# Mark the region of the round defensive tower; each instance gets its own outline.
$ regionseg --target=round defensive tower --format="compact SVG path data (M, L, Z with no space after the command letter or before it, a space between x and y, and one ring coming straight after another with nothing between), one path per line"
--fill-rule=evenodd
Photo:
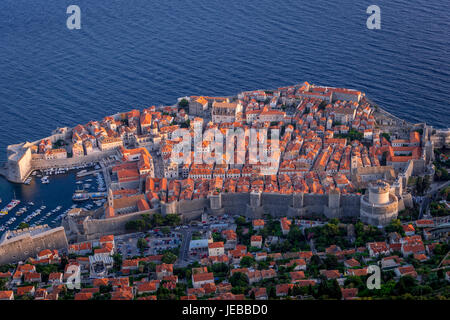
M371 203L380 205L388 203L390 202L389 195L390 185L387 183L383 181L377 181L375 182L370 184L369 187L369 200Z
M361 197L360 217L363 222L373 225L380 226L384 226L390 223L392 220L397 218L398 212L398 200L396 196L390 193L390 186L386 181L379 180L368 185L368 194Z

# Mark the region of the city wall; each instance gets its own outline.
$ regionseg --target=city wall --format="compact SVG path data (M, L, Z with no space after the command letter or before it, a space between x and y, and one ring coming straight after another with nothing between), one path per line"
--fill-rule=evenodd
M201 199L176 201L169 203L161 203L161 214L178 214L182 216L183 221L187 222L199 218L204 210L212 215L220 215L224 214L235 215L241 215L251 218L257 218L261 217L265 214L269 214L277 218L288 216L292 217L296 216L305 217L321 217L326 216L330 218L355 217L359 217L360 209L360 195L336 195L330 203L328 195L308 194L291 194L265 193L258 194L242 193L223 193L213 197ZM251 199L253 197L257 199Z
M13 263L20 261L23 261L30 257L34 257L41 251L45 249L63 249L68 247L68 244L64 228L62 227L51 229L33 236L27 233L5 240L0 244L0 265L4 264Z
M43 170L53 168L58 168L73 167L93 162L97 162L108 156L115 154L118 150L113 149L105 151L101 152L98 152L88 155L81 157L62 159L44 160L46 159L32 159L31 164L33 170L39 170L37 169Z
M269 214L276 218L285 217L326 218L361 218L361 196L354 194L342 194L336 192L329 194L305 194L251 193L222 193L199 199L175 201L168 203L161 202L159 207L146 211L121 215L107 219L94 219L87 217L83 222L83 231L71 230L69 232L77 233L77 241L96 239L103 235L112 234L116 235L126 233L125 226L127 222L138 219L144 214L160 213L164 215L171 214L177 214L181 216L182 222L186 224L193 220L199 220L203 212L216 216L225 214L232 215L241 215L250 219L263 218L265 214ZM377 212L369 211L378 215L387 215L396 208L397 204L395 206L376 209Z
M48 137L32 142L27 142L8 146L7 151L8 160L0 172L0 174L4 176L10 181L16 183L23 183L30 174L35 170L43 170L53 168L70 168L93 162L97 162L106 157L114 154L118 151L114 149L93 153L85 156L72 158L48 160L35 158L31 153L31 147L40 143L41 140L49 140L54 143L60 140L67 140L71 135L70 129L63 132L54 134Z
M77 239L80 241L88 240L97 239L104 235L108 235L110 234L117 235L122 234L127 232L125 227L127 222L140 219L142 215L151 215L159 212L159 208L121 215L111 218L105 219L91 219L91 217L87 217L83 222L84 233L81 239Z

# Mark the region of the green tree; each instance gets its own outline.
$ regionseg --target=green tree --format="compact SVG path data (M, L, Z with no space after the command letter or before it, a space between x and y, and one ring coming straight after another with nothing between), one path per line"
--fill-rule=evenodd
M7 280L5 279L0 279L0 291L6 290L6 286Z
M450 245L446 244L447 243L443 243L441 244L437 244L435 248L434 249L434 253L438 255L445 255L450 249Z
M254 258L249 256L244 256L241 260L240 265L241 267L246 268L253 266L255 262Z
M344 285L347 287L357 288L360 290L364 289L366 286L364 282L362 281L361 277L355 276L350 276L346 278Z
M101 294L103 293L97 292L93 294L93 296L92 300L107 301L109 301L111 298L111 294L109 293Z
M339 263L336 256L334 255L327 255L325 260L324 261L325 264L327 269L330 270L338 269L339 265Z
M117 272L118 270L119 272L122 266L122 264L123 258L122 260L122 255L118 253L117 253L113 255L113 270Z
M382 153L382 158L380 162L380 165L385 166L386 166L387 162L387 160L389 152L387 151L386 151Z
M380 296L384 297L388 297L392 296L394 288L395 288L396 284L395 280L391 280L387 282L382 284L381 283Z
M290 229L287 236L288 243L292 244L290 249L293 251L298 251L298 250L302 245L303 242L304 244L304 238L302 232L297 225L293 225Z
M408 275L400 278L393 290L395 295L399 296L407 293L411 293L413 290L413 288L417 286L417 280L412 277Z
M178 104L179 107L184 109L185 108L189 106L189 101L187 99L183 98Z
M163 257L161 259L162 262L168 264L173 264L177 259L177 257L174 253L170 252L165 252L163 255Z
M386 225L385 231L389 233L392 232L397 232L400 234L404 233L403 232L402 224L400 220L398 219L393 219L387 227Z
M348 133L346 134L336 134L336 137L339 138L346 138L348 141L359 140L361 141L363 138L364 137L362 132L360 132L354 129L350 129Z
M219 281L226 279L228 277L228 273L229 269L228 265L224 263L217 263L208 268L210 272L213 272L215 277L219 278Z
M165 220L164 221L164 217L160 214L159 213L155 213L152 217L153 223L155 226L159 226L163 225Z
M106 293L112 292L113 289L112 284L107 284L109 285L101 285L99 288L99 293L103 294Z
M148 244L145 238L139 238L137 242L137 246L140 251L141 251L141 253L146 249L148 248Z
M48 277L50 274L51 273L58 272L59 270L59 265L55 264L43 265L40 264L36 265L36 272L41 274L42 280L42 282L46 282L48 281Z
M216 232L214 232L213 234L212 232L213 241L216 242L225 242L225 240L220 233Z
M29 224L24 222L22 222L18 225L17 229L22 229L29 228Z
M181 224L181 219L180 215L176 214L167 214L165 218L165 223L170 226L176 226Z
M246 219L242 216L240 216L236 218L235 221L238 226L241 226L246 224Z
M224 273L226 274L229 270L229 268L227 264L223 263L216 263L211 266L211 271L215 273Z
M336 279L330 280L325 280L325 279L320 283L317 294L320 297L324 298L337 299L341 299L342 297L342 293L339 285Z
M423 296L431 294L433 291L433 290L430 286L426 285L422 285L412 288L412 295L417 296Z
M244 274L240 272L235 272L230 278L230 282L233 287L246 287L249 283L248 277Z
M258 270L265 270L269 268L269 263L270 262L266 261L260 260L262 261L258 261Z
M4 264L6 265L1 265L0 268L0 272L6 273L7 272L11 271L11 270L16 268L16 266L12 264Z
M146 223L143 219L140 219L136 220L130 221L125 224L125 227L127 231L142 232L148 230L148 226Z
M340 287L336 279L333 279L332 282L331 288L331 292L330 296L336 299L340 300L342 297L342 292Z
M267 291L268 293L268 297L271 299L275 299L276 297L276 290L274 286L270 286Z

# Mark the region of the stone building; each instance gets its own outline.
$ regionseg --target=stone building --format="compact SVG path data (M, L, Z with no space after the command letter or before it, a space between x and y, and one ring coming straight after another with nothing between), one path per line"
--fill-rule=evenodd
M390 221L397 218L398 212L398 199L394 194L390 193L390 184L381 180L369 184L368 192L369 193L361 197L360 220L371 225L381 226L385 226L390 223Z
M437 130L431 135L431 139L430 139L432 143L435 148L441 148L445 146L445 147L449 148L450 146L450 129L444 129L442 130Z
M46 225L28 228L21 230L13 231L9 231L4 234L0 240L0 264L14 263L19 261L23 261L31 256L35 256L44 249L57 250L67 248L68 244L64 228L60 227L51 229Z
M32 169L31 160L32 160L31 145L30 143L21 143L23 144L10 145L7 149L7 158L8 156L7 168L8 172L7 179L13 182L20 183L29 175Z
M202 116L208 109L208 104L209 104L208 100L204 97L199 97L195 99L194 99L189 102L189 114L191 115Z
M235 121L236 117L237 114L243 111L243 106L239 103L234 103L220 102L214 101L212 107L212 121L217 124L226 122L230 122L231 123Z

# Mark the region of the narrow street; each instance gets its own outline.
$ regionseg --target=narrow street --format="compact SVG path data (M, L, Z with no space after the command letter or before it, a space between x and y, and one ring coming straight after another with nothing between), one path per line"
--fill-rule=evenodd
M151 155L153 160L154 172L154 176L157 178L163 178L164 176L164 169L163 164L162 157L157 155L158 154L154 151L150 152Z

